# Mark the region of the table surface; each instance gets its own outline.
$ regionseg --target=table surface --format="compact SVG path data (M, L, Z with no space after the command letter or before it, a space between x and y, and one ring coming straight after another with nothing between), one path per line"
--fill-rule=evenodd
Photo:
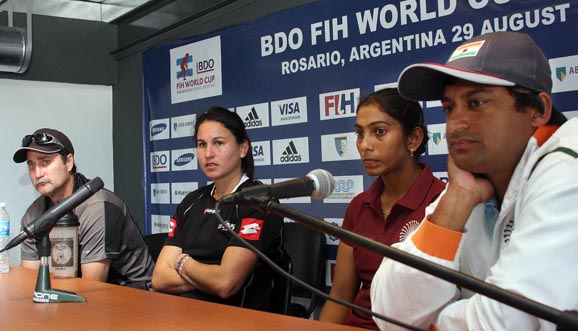
M9 331L26 330L133 330L137 331L148 330L283 330L299 331L318 330L362 330L362 329L253 310L207 302L165 294L135 289L104 283L76 278L70 279L51 279L51 288L57 290L72 291L85 298L88 302L36 303L32 300L37 278L39 272L21 267L12 266L9 273L0 275L0 329Z

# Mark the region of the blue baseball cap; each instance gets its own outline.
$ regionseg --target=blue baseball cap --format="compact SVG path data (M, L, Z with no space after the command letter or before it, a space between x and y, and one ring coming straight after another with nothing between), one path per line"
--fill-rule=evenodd
M398 88L401 95L408 99L418 101L441 100L448 77L453 77L480 84L503 86L521 86L534 91L550 93L552 88L551 69L547 58L529 35L517 32L495 32L472 38L456 48L445 64L427 62L410 65L403 70L398 79Z

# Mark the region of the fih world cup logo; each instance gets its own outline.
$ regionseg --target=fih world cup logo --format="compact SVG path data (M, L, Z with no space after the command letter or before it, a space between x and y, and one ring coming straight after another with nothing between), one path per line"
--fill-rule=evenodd
M187 75L188 76L192 76L193 72L193 70L189 68L189 63L192 63L192 57L193 56L188 53L187 53L181 58L177 59L177 64L180 68L180 70L177 74L177 79L181 79L186 80Z

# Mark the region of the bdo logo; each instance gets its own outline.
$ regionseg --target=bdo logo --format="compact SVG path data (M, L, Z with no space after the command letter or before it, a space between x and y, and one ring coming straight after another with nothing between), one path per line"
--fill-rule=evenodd
M214 59L208 59L210 60L205 60L197 62L196 65L197 73L203 73L213 71L215 70L215 63Z
M168 171L169 169L169 155L168 151L161 151L159 152L152 152L150 158L151 156L151 171L153 172L164 171Z
M155 168L166 167L167 161L167 156L165 155L154 155L153 158L153 167Z

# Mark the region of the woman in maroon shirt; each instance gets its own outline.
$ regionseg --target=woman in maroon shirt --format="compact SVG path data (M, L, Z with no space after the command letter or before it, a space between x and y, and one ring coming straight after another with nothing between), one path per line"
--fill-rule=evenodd
M343 228L388 245L404 240L408 233L415 230L424 217L425 207L443 191L445 184L433 176L429 166L418 162L419 157L425 150L428 138L421 107L418 103L402 98L396 89L388 88L373 93L361 100L358 106L355 127L357 135L357 147L364 166L368 174L377 178L369 188L355 197L347 208L343 224ZM361 306L370 309L370 288L373 277L383 258L378 254L363 248L356 247L347 242L341 241L338 250L333 282L330 295ZM320 320L341 324L345 324L378 330L370 315L349 308L328 300L321 311Z

